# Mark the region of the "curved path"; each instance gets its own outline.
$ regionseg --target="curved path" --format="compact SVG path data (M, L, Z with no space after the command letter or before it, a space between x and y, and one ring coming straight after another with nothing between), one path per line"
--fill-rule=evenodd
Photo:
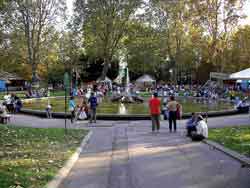
M184 136L185 134L184 129L185 121L179 121L179 129L177 133L169 133L167 127L167 122L162 122L161 132L157 134L151 134L150 129L151 121L123 121L116 122L108 121L100 121L96 124L94 124L90 127L87 122L76 123L72 125L68 122L69 128L88 128L92 130L93 134L88 144L80 156L70 173L59 188L159 188L236 188L249 188L250 182L250 169L242 168L239 162L216 150L214 150L207 145L202 143L194 143ZM64 120L48 119L19 115L12 117L12 122L15 126L46 127L64 127ZM240 125L247 126L250 124L250 119L248 115L239 115L229 117L209 118L208 123L209 127L220 127Z

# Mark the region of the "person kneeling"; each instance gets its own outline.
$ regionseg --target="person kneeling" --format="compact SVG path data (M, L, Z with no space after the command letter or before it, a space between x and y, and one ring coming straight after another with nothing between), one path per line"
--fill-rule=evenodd
M197 123L197 115L194 113L193 112L191 118L187 121L186 126L187 132L187 136L190 137L192 132L196 132L198 130L196 129Z
M208 137L208 129L207 124L201 115L199 115L197 121L197 125L196 127L197 131L192 132L191 135L191 139L194 141L201 141L206 138Z

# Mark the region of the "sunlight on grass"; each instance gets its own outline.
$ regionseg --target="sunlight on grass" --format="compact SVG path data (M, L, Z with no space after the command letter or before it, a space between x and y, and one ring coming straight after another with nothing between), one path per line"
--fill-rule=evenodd
M210 139L223 145L228 148L236 151L240 153L250 157L250 128L248 127L235 127L233 128L228 128L210 129L209 132L209 139Z
M66 136L64 129L46 129L24 128L16 128L9 126L0 125L0 188L7 188L18 185L22 187L37 188L42 188L48 181L52 179L59 169L63 166L65 162L73 153L80 144L87 132L86 130L68 130L68 134Z

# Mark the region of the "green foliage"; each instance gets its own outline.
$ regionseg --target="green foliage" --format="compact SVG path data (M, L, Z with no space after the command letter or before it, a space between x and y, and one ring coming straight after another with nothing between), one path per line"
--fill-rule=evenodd
M65 162L73 153L80 144L87 131L83 130L68 130L68 134L65 134L64 129L50 129L22 128L15 128L11 126L0 125L0 182L1 188L15 186L35 188L41 188L45 186L47 182L53 178L59 169L63 166Z
M37 72L39 77L50 82L56 82L62 80L60 75L63 71L63 67L69 71L78 69L84 80L93 80L101 74L115 77L114 67L116 67L120 52L125 52L127 57L132 80L145 73L153 75L158 80L182 81L189 76L196 80L207 80L209 71L234 72L249 66L249 48L250 44L249 39L250 28L246 25L239 27L239 20L244 19L243 10L246 0L185 0L173 1L151 0L147 1L139 0L108 0L104 1L98 0L76 0L74 6L74 17L68 24L67 30L59 31L55 26L57 16L63 18L65 1L52 0L56 3L56 14L44 20L42 30L39 34L39 24L35 24L39 16L37 12L39 2L53 2L51 1L35 1L30 4L13 1L0 0L0 69L10 72L15 72L27 79L31 80L31 72ZM27 24L22 17L21 7L30 13L34 24L27 35ZM213 68L205 70L202 78L196 73L207 66ZM90 69L99 66L98 71L94 72ZM79 61L83 55L85 61ZM171 68L174 74L168 73ZM110 68L112 74L107 73Z
M75 20L81 20L79 25L83 27L84 39L84 44L87 54L93 57L102 57L104 61L104 66L102 74L103 79L107 74L110 64L115 54L120 47L122 38L126 35L128 26L128 22L130 18L135 12L142 2L141 0L119 0L115 1L111 0L103 1L93 0L89 1L81 0L77 0L75 3L75 10L77 14Z

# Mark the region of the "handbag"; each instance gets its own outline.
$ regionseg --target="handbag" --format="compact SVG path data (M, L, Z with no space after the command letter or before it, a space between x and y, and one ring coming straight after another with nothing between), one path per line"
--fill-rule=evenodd
M178 104L177 107L176 116L177 120L180 120L182 117L182 108L180 104Z
M86 119L87 117L86 113L84 112L86 111L82 111L79 116L79 119L82 120Z

